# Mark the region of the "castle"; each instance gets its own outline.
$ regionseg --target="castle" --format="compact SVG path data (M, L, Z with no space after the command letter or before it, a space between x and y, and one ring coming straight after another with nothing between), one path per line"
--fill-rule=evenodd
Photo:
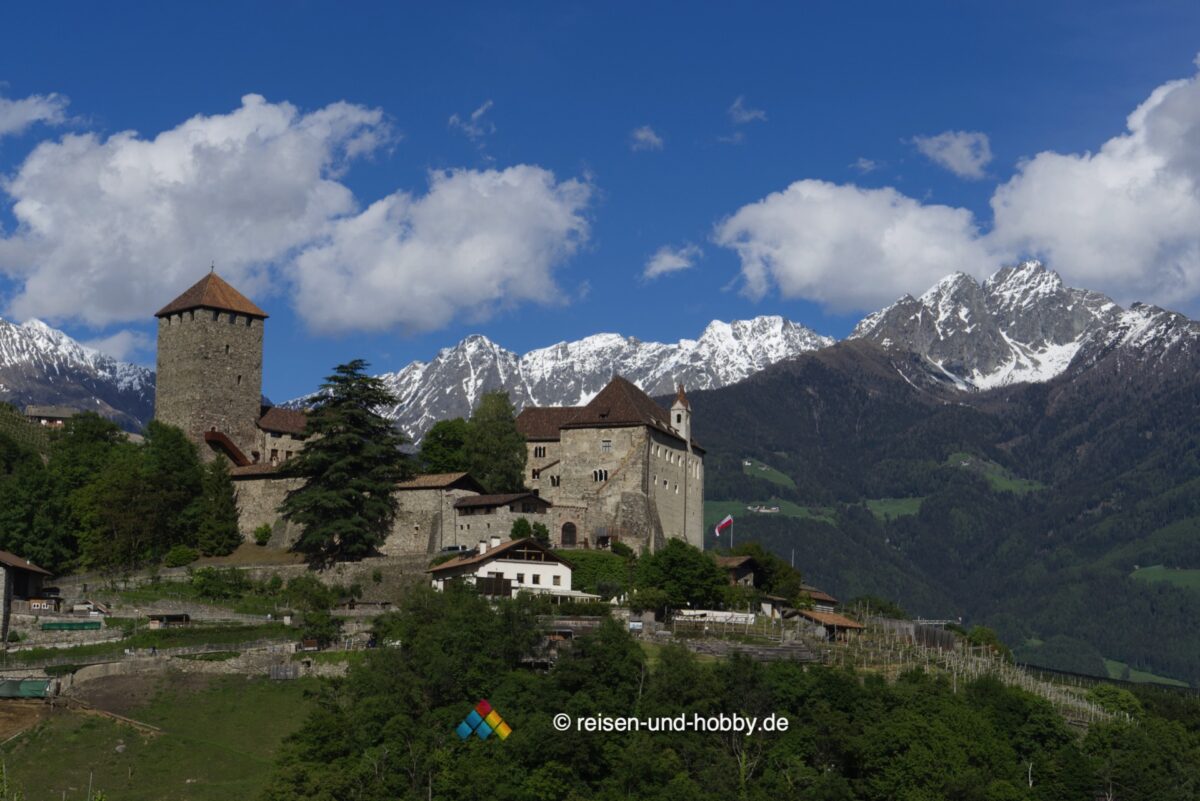
M431 554L448 547L470 547L496 536L506 538L513 522L520 517L545 524L558 547L606 547L619 540L636 548L658 548L669 538L680 538L702 548L703 490L703 451L691 437L691 408L682 386L668 411L627 380L616 377L584 407L528 407L517 417L517 426L527 443L527 492L490 495L467 473L423 475L397 485L398 512L382 550L385 555ZM270 527L272 545L289 546L298 532L278 515L278 506L300 480L281 476L277 469L305 446L305 412L264 405L262 395L263 339L267 314L212 271L158 312L156 419L181 428L198 447L204 460L227 459L236 490L240 530L248 540L260 526Z

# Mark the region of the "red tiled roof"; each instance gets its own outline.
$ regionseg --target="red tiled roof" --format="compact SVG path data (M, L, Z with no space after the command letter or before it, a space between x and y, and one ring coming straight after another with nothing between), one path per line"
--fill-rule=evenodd
M516 417L516 426L518 430L526 440L556 440L560 438L559 429L581 411L583 407L527 407Z
M471 490L482 494L484 489L469 473L463 472L418 475L396 485L396 490L448 489L454 488Z
M836 605L838 604L837 599L820 589L803 583L801 587L803 594L815 601L822 601Z
M455 504L455 508L499 507L507 505L516 501L527 499L534 499L549 506L553 505L548 501L530 492L518 493L483 495L470 496L459 499Z
M237 313L264 319L268 317L266 313L214 272L210 272L199 281L156 313L155 317L161 317L195 308L206 308Z
M24 559L9 552L0 550L0 563L9 567L30 572L39 573L48 576L52 575L50 572L31 563Z
M863 625L838 613L799 609L795 612L801 616L813 621L821 624L840 628L859 629L865 629Z
M304 411L287 409L275 406L266 409L258 421L258 427L264 431L300 435L305 433L307 422L307 415Z

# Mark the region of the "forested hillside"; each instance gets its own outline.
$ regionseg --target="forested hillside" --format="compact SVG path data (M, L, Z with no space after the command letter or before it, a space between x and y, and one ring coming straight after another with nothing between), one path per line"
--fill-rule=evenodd
M1084 738L1076 735L1046 702L989 678L954 685L949 679L911 670L893 684L876 675L786 661L762 664L743 657L705 662L680 645L639 644L616 619L575 640L548 673L522 669L522 658L537 647L536 601L526 596L497 606L458 586L443 594L423 588L404 597L397 612L376 621L377 638L404 645L374 650L342 680L323 685L306 724L289 739L261 801L312 799L647 799L822 799L846 801L893 801L897 799L1038 799L1050 801L1098 798L1117 787L1124 801L1181 801L1194 797L1198 749L1194 699L1128 694L1108 686L1106 699L1122 703L1134 716L1092 726ZM577 731L578 719L633 717L639 720L711 718L723 713L787 719L787 731ZM460 739L454 729L483 697L512 729L511 736Z
M757 538L787 558L793 553L808 578L846 596L868 592L894 597L914 612L941 617L964 617L996 627L1022 660L1103 675L1106 659L1200 684L1200 635L1193 626L1200 613L1200 545L1200 438L1196 426L1200 397L1194 353L1152 359L1127 348L1096 349L1051 383L1017 385L987 393L965 393L938 384L920 358L850 341L771 369L740 384L693 396L696 436L708 449L706 499L748 502L774 496L820 514L807 517L737 515L738 538ZM745 467L746 460L759 460L793 479L794 487L766 480Z

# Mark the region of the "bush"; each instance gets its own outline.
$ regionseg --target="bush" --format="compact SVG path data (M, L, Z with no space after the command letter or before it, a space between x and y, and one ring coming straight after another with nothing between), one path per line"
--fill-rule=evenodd
M1110 712L1119 713L1126 713L1130 715L1140 715L1143 711L1143 707L1139 699L1130 691L1108 684L1100 684L1088 691L1088 698Z
M201 556L197 550L188 546L180 544L172 547L166 554L164 558L164 563L166 567L172 568L185 566L194 562Z
M242 598L251 588L250 582L242 572L235 568L218 569L210 567L205 567L192 572L191 583L199 597L211 600L222 600Z
M22 641L22 635L18 632L14 630L10 630L8 634L7 641L11 643L16 643Z
M256 528L253 533L255 543L259 546L266 546L272 535L272 529L270 525L264 523Z
M510 533L510 539L515 540L523 539L533 536L533 528L528 519L522 517L515 520L512 525Z
M622 542L619 541L612 543L610 551L614 554L630 560L636 558L636 554L631 547Z

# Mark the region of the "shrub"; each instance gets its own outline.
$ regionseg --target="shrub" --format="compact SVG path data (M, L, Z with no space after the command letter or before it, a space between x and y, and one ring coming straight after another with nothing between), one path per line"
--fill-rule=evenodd
M166 554L164 558L164 563L166 567L172 568L185 566L197 560L200 555L197 550L188 546L180 544L172 547Z
M255 543L260 546L266 546L268 543L272 535L272 529L270 525L264 523L256 528L253 533Z
M8 634L7 641L11 643L16 643L22 641L22 635L18 632L14 630L10 630Z
M194 571L191 577L191 583L199 597L211 600L221 600L241 598L250 590L250 582L243 573L235 568L228 568L221 570L210 567L205 567Z
M622 542L618 541L612 544L610 549L612 553L627 559L632 559L636 558L636 554L630 546Z
M512 525L509 538L515 540L527 538L533 535L533 528L528 519L522 517L515 520Z

